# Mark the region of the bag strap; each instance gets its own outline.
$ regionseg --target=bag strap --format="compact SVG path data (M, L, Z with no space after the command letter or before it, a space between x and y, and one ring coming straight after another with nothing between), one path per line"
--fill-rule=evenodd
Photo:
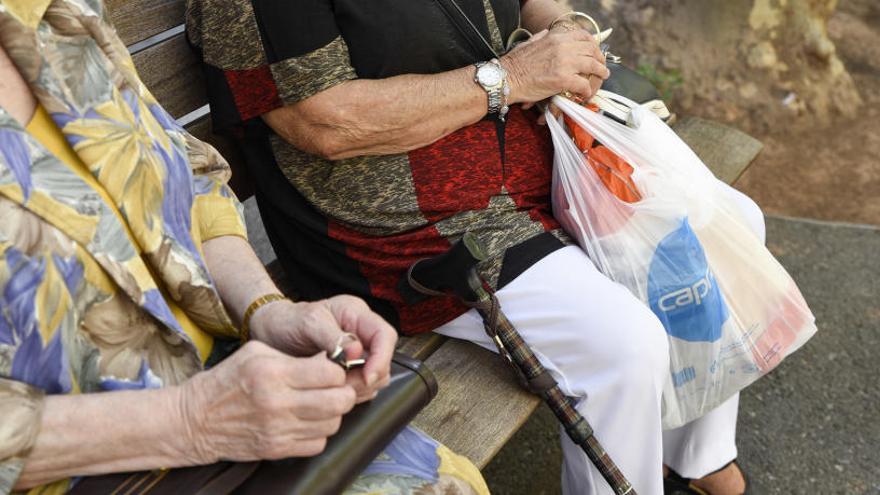
M456 2L455 0L435 0L435 1L464 38L467 40L476 54L478 59L488 60L494 58L499 58L500 54L496 53L491 44L484 36ZM505 167L506 157L506 125L505 121L499 118L494 118L496 134L499 145L502 167Z
M260 465L260 462L242 462L232 464L230 467L208 482L197 491L194 495L228 495L243 484L247 479L251 477Z
M472 48L478 58L486 60L497 57L498 55L472 21L471 21L454 0L435 0L435 2Z

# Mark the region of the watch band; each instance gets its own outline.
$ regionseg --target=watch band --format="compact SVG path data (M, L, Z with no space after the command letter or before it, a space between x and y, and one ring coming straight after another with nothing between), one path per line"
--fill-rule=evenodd
M476 71L474 78L475 82L481 86L486 91L488 98L488 114L498 116L499 120L504 121L509 108L507 104L507 98L510 90L507 81L507 76L506 72L498 60L494 58L488 61L475 63ZM480 79L479 75L481 69L488 65L493 65L500 73L501 77L499 83L491 86L484 84Z

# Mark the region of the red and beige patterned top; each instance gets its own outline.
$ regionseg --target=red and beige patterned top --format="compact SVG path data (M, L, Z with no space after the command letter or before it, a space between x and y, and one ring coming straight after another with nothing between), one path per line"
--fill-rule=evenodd
M350 292L365 298L374 309L407 334L429 331L463 313L466 308L448 297L406 305L397 289L401 277L412 262L443 252L467 230L482 239L491 257L481 268L489 284L499 288L547 254L569 242L551 213L552 144L547 129L536 124L538 114L513 107L504 125L488 119L463 128L430 145L404 154L360 157L331 161L303 152L274 134L258 117L282 105L295 103L353 78L379 79L407 73L430 74L458 68L492 57L492 53L474 46L435 1L315 0L288 2L265 0L191 0L187 26L189 39L204 57L214 125L239 137L255 184L263 218L274 248L302 298L312 299ZM504 41L519 23L520 0L456 0L498 54L503 52Z

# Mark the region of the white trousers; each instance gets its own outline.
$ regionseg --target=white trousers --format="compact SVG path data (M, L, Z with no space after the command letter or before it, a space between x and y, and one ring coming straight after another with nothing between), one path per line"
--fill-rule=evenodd
M674 430L662 431L660 401L663 384L669 372L667 336L663 326L647 306L634 297L627 289L602 275L578 247L565 247L547 256L497 292L503 311L541 361L559 382L566 395L583 398L577 407L594 428L596 436L640 495L662 495L662 463L666 464L685 477L699 478L719 468L736 457L735 435L738 404L738 394L703 417ZM560 428L564 461L562 484L564 494L612 494L611 490L583 452ZM478 312L472 310L436 330L446 336L468 340L497 353L495 346L486 335ZM733 197L752 228L764 240L764 220L760 209L748 197L725 185L725 191Z

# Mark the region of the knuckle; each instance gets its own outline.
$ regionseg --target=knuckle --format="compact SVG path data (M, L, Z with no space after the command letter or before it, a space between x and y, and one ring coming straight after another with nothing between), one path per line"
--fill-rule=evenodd
M301 316L301 322L308 328L320 328L325 324L327 312L320 306L315 304L311 304L302 311Z
M265 379L265 374L261 371L266 365L259 363L250 362L245 364L240 371L240 380L241 384L248 393L252 394L261 387Z
M326 359L320 362L320 368L311 370L309 371L320 373L321 381L324 385L335 386L342 386L346 381L346 373L344 369L338 365Z
M344 305L352 307L358 309L365 309L369 307L364 300L358 297L350 295L339 295L341 296L336 296L337 300Z
M558 89L563 90L567 89L570 83L570 77L561 74L557 74L553 79L553 83Z
M390 383L390 373L389 375L385 375L380 381L377 388L383 388L389 385Z
M345 374L345 370L338 366L334 364L332 368L328 368L327 373L326 381L328 386L335 387L342 387L345 383L346 378Z
M322 438L318 439L315 439L302 442L300 454L308 457L321 454L325 450L327 442L327 438Z
M330 375L331 383L332 385L341 386L345 384L347 376L345 370L337 365L331 363L332 374Z
M262 448L262 458L270 460L275 460L284 458L289 455L290 446L285 441L281 441L280 436L275 436L265 439Z
M351 387L341 387L339 393L334 394L333 411L336 415L341 415L346 413L354 407L357 397L356 391Z
M240 358L244 358L252 356L256 353L260 343L254 340L251 340L247 342L236 351L235 355Z
M340 386L344 384L346 379L345 370L337 364L325 358L309 359L308 362L299 364L295 373L292 374L290 381L294 386L306 389L316 387Z
M303 309L302 316L303 320L307 323L314 323L320 320L320 318L323 313L322 309L318 304L310 304Z
M261 342L254 340L252 340L245 343L236 353L243 359L251 358L255 356L259 356L263 354L267 350L267 346Z
M270 431L262 427L258 427L253 434L253 440L257 446L258 454L262 457L266 456L272 449L276 441L276 436Z
M343 387L343 404L345 408L345 412L349 411L354 407L357 398L357 394L353 387Z
M338 432L341 426L342 419L341 417L337 417L328 422L327 435L329 436L333 435Z
M278 363L271 359L249 359L242 368L242 377L253 387L260 385L266 382L273 382L280 377L282 372Z

